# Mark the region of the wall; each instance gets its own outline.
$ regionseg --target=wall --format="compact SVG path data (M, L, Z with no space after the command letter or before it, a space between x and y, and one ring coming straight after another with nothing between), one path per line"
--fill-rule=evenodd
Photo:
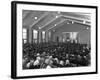
M61 37L62 36L62 32L79 32L78 36L79 36L81 44L82 43L88 43L89 45L90 37L90 29L86 30L88 29L85 28L89 26L78 24L74 23L76 24L65 24L60 27L56 29L55 33L53 35L53 39L54 41L57 36Z

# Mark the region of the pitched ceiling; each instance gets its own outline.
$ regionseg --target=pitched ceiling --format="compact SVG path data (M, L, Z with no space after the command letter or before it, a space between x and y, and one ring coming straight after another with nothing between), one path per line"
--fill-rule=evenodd
M22 18L23 16L22 20L23 18L23 27L26 28L32 27L32 29L38 29L36 30L40 29L45 30L43 31L49 30L55 27L57 28L58 24L60 26L66 22L70 24L77 23L84 25L90 26L91 22L90 19L91 21L91 16L90 18L91 14L90 13L86 13L74 12L60 12L54 11L56 12L48 11L37 11L33 10L35 11L27 10L23 10Z

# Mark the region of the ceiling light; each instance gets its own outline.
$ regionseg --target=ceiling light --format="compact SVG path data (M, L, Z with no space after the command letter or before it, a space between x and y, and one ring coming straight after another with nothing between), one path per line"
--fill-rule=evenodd
M37 20L37 17L35 17L35 20Z
M73 20L72 23L73 24L74 24Z
M89 28L90 27L85 28L88 30Z
M58 18L58 16L55 17Z
M83 24L85 24L85 21L83 21Z
M57 24L53 25L56 26L56 25Z
M41 27L38 28L41 29Z

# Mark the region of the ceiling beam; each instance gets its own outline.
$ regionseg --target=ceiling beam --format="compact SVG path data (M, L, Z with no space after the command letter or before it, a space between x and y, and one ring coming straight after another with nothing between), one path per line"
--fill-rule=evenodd
M56 24L56 26L53 26L46 30L47 31L51 29L64 22L68 20L71 21L81 24L90 26L90 24L84 24L81 22L73 20L67 19L65 19L61 21Z
M66 21L66 19L65 19L61 21L56 24L56 26L55 26L55 25L46 30L47 31L53 28L53 27L56 27L58 25Z
M70 18L78 20L86 21L90 22L90 20L79 18L74 17L70 16L62 15L63 17Z
M73 22L75 22L81 24L90 26L92 24L88 23L84 23L79 21L69 19L65 19Z
M27 13L26 14L23 18L23 20L28 16L30 16L28 15L32 12L30 11Z
M32 27L42 19L49 14L49 12L45 12L40 18L31 25L29 26Z
M59 16L56 18L56 17L51 20L41 27L40 26L41 29L48 25L57 19L61 17L61 15Z
M41 27L41 29L48 25L57 19L61 17L71 18L77 20L73 20L69 19L65 19L67 20L75 22L82 24L84 24L83 22L75 21L78 20L80 20L80 19L81 18L71 17L71 16L59 15L58 18L55 18L50 21ZM87 25L91 26L90 25L89 23L85 23ZM86 20L86 21L90 22L90 20ZM82 18L81 20L83 21L84 21Z

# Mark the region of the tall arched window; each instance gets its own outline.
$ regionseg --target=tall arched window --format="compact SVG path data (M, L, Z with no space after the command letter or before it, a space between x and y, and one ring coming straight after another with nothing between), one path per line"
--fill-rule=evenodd
M45 41L45 31L42 31L42 39L44 43Z
M23 42L24 44L27 43L27 29L23 28L23 32L22 36L23 38Z
M73 43L74 40L77 44L77 36L78 32L70 32L70 38Z
M33 30L33 42L37 43L38 31L37 30Z

